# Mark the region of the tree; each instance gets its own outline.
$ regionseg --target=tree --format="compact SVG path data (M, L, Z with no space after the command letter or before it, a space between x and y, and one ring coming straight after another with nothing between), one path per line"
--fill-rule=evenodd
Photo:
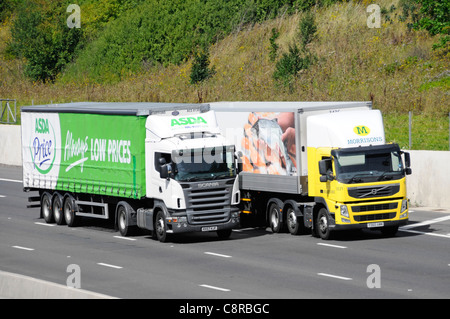
M209 57L209 53L206 51L202 51L199 53L195 54L194 60L191 71L190 76L190 83L197 86L198 103L203 103L203 82L212 77L215 73L215 67L210 68L209 65L210 64Z

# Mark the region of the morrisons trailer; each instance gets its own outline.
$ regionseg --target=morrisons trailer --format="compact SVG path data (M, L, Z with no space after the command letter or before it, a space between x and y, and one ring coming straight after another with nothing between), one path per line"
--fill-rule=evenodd
M327 240L333 231L349 229L379 229L390 236L396 233L399 226L408 221L408 201L406 195L405 175L410 174L409 154L402 152L397 144L386 144L382 116L379 110L372 110L371 102L218 102L210 104L216 115L223 134L236 144L242 155L243 170L239 175L242 208L241 221L268 223L274 232L280 232L285 225L291 233L296 234L308 228L312 229L313 234Z
M125 236L137 227L150 230L161 241L165 241L170 233L201 231L216 231L219 237L229 237L232 228L239 224L239 211L237 206L240 195L238 187L234 145L227 143L219 131L214 113L207 105L154 103L89 103L31 106L22 108L22 133L23 185L25 191L39 191L39 197L30 197L30 201L39 199L42 217L48 222L73 226L83 217L113 219L121 234Z

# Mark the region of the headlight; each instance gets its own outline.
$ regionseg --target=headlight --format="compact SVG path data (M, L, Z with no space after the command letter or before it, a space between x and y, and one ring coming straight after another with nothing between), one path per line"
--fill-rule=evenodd
M401 213L399 217L400 219L405 218L407 217L408 213L407 209L408 207L408 203L407 199L406 199L402 201L401 212Z
M402 214L408 207L407 199L404 199L402 202L401 209Z
M341 205L340 208L340 212L341 216L348 217L349 217L349 212L348 214L347 206L345 205Z

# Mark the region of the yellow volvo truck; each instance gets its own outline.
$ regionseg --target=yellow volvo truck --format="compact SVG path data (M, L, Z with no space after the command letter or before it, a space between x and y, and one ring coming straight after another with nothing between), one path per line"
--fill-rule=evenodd
M313 234L327 240L336 230L363 229L381 230L384 234L393 236L401 225L406 224L408 219L408 203L406 189L406 175L411 174L409 154L401 150L397 144L387 143L385 139L383 119L380 110L373 110L371 102L219 102L210 104L211 109L215 110L218 122L223 134L236 146L241 158L241 171L239 175L239 186L241 193L241 222L251 226L269 225L275 233L287 228L293 234L299 234L311 229Z

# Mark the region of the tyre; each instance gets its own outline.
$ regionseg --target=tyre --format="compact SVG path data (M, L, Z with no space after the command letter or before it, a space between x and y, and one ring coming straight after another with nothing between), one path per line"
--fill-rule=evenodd
M156 234L156 238L161 242L166 242L168 238L167 229L165 221L165 217L164 213L161 210L157 213L154 225L154 230Z
M122 202L118 204L117 215L117 224L120 234L125 237L128 236L132 235L136 229L136 226L130 226L128 220L130 214L134 212L133 208L127 203L126 202Z
M281 220L281 213L279 205L275 203L272 203L269 208L269 224L271 228L274 233L280 233L283 227L283 224Z
M44 219L46 223L53 223L54 221L54 217L52 208L52 204L51 195L46 192L42 194L41 201L41 215Z
M300 222L303 226L303 221L301 218L297 217L293 208L289 207L286 212L286 222L288 230L292 235L297 235L301 232L302 228Z
M321 208L318 213L316 220L316 231L319 237L323 239L323 240L327 240L331 238L331 231L329 227L330 223L329 220L329 216L326 208Z
M54 194L52 204L54 219L57 225L64 225L65 223L65 221L63 213L63 200L62 196L58 193L55 193L55 196Z
M77 209L76 207L75 200L71 195L66 195L64 199L63 209L64 217L66 224L70 227L75 227L79 219L79 217L77 217L75 213Z
M227 239L231 236L232 232L232 229L224 229L222 230L218 230L217 233L218 237L222 239Z

